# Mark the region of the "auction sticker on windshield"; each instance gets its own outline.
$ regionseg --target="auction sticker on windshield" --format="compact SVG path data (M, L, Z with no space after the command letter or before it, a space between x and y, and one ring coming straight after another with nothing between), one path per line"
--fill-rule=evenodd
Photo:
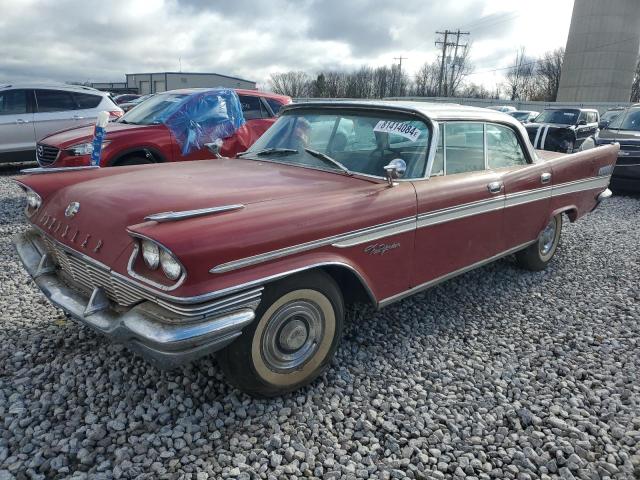
M410 123L406 122L387 121L381 120L376 125L373 130L376 132L396 134L409 139L414 142L419 138L421 131Z

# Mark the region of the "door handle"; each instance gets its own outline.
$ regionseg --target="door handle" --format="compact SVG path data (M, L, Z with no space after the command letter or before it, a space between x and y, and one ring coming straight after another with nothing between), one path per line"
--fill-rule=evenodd
M85 118L79 115L74 115L73 118L73 119L77 120Z
M540 178L540 182L543 184L549 183L551 179L552 175L548 172L545 172L541 174Z
M19 119L17 119L16 122L18 124L25 124L29 123L29 120Z
M503 185L501 182L497 181L496 182L492 182L487 185L488 191L493 194L501 192Z

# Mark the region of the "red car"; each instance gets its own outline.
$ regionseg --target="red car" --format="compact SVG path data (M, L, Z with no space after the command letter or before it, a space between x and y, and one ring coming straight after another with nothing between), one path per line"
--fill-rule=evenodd
M184 155L174 132L160 120L165 112L179 102L186 100L189 96L201 94L207 89L185 89L165 92L155 95L117 120L108 124L106 138L101 152L100 165L104 167L189 160L208 159L213 156L207 148L195 148ZM246 123L230 137L224 140L220 153L224 156L233 157L238 153L246 150L273 123L280 108L284 105L291 103L290 97L250 90L235 90L239 98ZM43 167L70 167L90 165L94 124L57 132L39 141L36 151L38 163Z
M244 391L258 395L277 395L310 382L329 365L340 339L346 305L358 301L381 307L513 252L523 269L542 270L552 261L559 244L564 215L573 222L592 210L612 193L607 189L619 146L609 145L574 154L534 151L524 127L513 117L486 109L410 102L330 102L287 105L274 125L239 159L127 167L120 169L83 169L26 175L17 180L27 194L26 214L33 227L17 238L17 250L28 272L50 301L81 322L164 367L173 367L215 352L228 379Z

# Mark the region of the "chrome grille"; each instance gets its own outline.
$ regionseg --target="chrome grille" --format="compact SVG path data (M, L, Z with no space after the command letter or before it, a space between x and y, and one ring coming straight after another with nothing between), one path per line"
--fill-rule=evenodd
M40 165L49 165L53 163L57 158L59 154L59 148L55 147L39 143L38 142L36 150L37 160Z
M43 234L46 249L60 269L79 290L89 294L97 287L102 287L109 299L119 305L125 307L129 307L144 301L150 301L163 308L187 320L194 320L199 318L218 315L242 308L250 308L255 310L260 303L263 287L259 287L200 303L179 304L158 298L142 289L121 280L116 277L107 269L80 256L69 251L54 240Z

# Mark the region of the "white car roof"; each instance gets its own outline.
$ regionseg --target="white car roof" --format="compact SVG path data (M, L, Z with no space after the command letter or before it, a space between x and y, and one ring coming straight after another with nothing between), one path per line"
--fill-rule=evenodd
M46 82L17 82L9 84L0 84L0 90L15 89L50 89L83 92L106 95L106 92L101 91L91 87L80 85L73 85L60 83Z

